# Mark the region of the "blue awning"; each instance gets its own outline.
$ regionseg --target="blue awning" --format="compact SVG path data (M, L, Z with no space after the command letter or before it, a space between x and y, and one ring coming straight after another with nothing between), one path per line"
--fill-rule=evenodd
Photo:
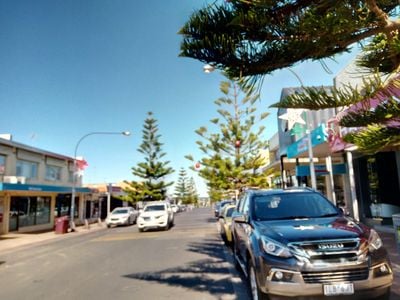
M0 183L0 191L34 191L47 192L68 193L72 193L72 187L68 186L63 186L41 185L32 184L10 183ZM77 187L74 189L79 193L91 193L91 188Z

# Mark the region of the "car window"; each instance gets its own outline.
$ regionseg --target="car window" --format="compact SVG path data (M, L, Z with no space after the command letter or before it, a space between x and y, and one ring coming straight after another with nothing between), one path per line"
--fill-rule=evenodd
M254 196L254 215L256 220L274 220L285 219L310 218L336 216L338 215L338 211L333 204L319 194L301 193L283 193L285 194L273 195L260 195Z
M245 203L248 196L249 195L245 194L241 197L240 202L238 206L238 211L242 213L243 213L244 206L244 202Z
M235 209L235 207L231 207L233 206L229 207L228 207L225 214L226 217L231 217Z
M124 214L128 213L128 210L126 209L119 209L114 211L113 210L112 214Z
M165 205L161 204L162 205L154 205L146 206L144 209L144 211L164 211L165 209Z
M244 198L242 211L244 215L248 215L249 213L249 195L248 195Z

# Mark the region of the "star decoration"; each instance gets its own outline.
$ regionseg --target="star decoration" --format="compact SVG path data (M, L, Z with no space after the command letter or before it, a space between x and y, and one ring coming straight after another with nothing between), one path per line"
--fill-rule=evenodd
M302 118L301 114L303 113L304 109L287 109L287 112L278 117L281 119L289 121L288 122L288 130L291 130L296 123L302 124L306 124L306 123Z

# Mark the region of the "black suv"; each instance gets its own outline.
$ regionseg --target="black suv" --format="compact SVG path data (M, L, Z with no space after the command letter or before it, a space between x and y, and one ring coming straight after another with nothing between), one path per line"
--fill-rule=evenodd
M253 299L278 299L282 296L297 297L301 299L325 298L334 299L389 299L393 276L387 253L377 232L347 216L320 193L306 188L291 189L247 190L241 196L233 216L232 225L233 244L235 264L242 270L248 279L251 288Z

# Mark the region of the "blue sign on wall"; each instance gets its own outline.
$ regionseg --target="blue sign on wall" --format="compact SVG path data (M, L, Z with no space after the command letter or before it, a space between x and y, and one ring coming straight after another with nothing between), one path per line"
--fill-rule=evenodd
M347 172L346 164L334 164L332 165L332 169L333 175L335 175L346 174ZM299 165L301 166L296 166L296 176L310 176L310 169L309 165ZM316 176L319 176L328 175L329 173L327 169L326 165L314 165L315 172Z
M298 155L307 151L308 151L308 135L306 135L299 140L287 147L287 157L290 158L294 158L298 156ZM325 124L321 124L321 125L314 129L311 133L311 141L312 147L314 147L327 141L327 137L325 128Z

